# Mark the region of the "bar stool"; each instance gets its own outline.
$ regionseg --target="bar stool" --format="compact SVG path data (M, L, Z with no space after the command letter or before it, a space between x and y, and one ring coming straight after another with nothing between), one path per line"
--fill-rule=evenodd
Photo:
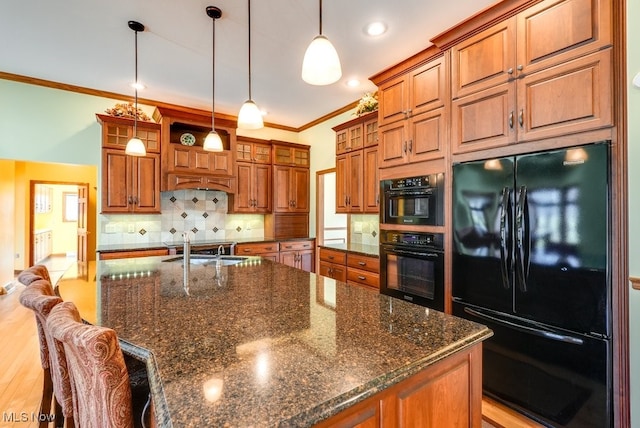
M74 428L73 417L73 409L71 388L64 349L55 342L46 325L47 319L52 309L63 301L59 297L54 295L50 282L45 279L37 279L24 289L19 298L21 304L34 312L39 333L42 366L45 371L45 378L41 408L41 414L49 414L51 409L52 395L55 400L55 417L56 426L64 426L65 420L67 428ZM44 420L39 426L44 427L48 425Z
M134 426L133 419L132 397L128 373L115 331L108 328L84 324L75 305L71 302L62 302L52 308L47 321L47 328L55 339L61 342L65 350L73 395L74 417L76 425L81 428L98 427L130 428Z
M34 265L22 271L18 276L18 281L26 286L30 285L34 281L40 279L45 279L51 283L50 275L46 266L42 265Z

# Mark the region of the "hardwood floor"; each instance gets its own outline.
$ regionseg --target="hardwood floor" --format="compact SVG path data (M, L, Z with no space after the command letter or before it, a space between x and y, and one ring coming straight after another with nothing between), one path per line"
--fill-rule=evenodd
M40 406L43 377L39 354L39 345L34 317L31 311L21 306L18 299L24 287L15 280L16 285L12 292L0 296L0 347L3 351L0 355L0 428L38 428L37 416ZM541 426L485 397L483 401L483 421L482 428L537 428ZM74 260L62 257L51 257L43 263L48 267L54 284Z

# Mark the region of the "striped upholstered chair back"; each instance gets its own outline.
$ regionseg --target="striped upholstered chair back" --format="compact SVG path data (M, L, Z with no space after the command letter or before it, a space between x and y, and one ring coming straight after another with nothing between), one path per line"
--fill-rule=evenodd
M123 355L115 331L107 328L83 324L76 306L71 302L64 302L55 306L51 311L47 321L47 327L55 338L64 345L74 398L75 427L127 428L133 427L132 398L128 374Z

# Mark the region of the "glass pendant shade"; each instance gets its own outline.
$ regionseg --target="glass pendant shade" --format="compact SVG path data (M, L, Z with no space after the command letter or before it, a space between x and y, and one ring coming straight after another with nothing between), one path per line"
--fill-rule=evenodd
M302 79L307 83L314 85L329 85L339 80L342 75L340 61L336 50L329 40L324 35L318 35L312 41L305 53L302 68Z
M224 150L222 141L218 133L214 129L207 134L203 145L203 149L209 151L222 151Z
M238 116L238 122L237 127L243 129L259 129L264 127L262 115L259 109L255 103L251 100L247 100L241 107Z
M146 151L144 143L138 138L135 136L128 141L124 152L128 155L137 156L146 156Z

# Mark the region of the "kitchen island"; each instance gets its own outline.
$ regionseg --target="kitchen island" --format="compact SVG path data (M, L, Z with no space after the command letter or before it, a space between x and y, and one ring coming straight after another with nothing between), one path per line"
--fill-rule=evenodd
M311 273L252 256L237 264L219 267L196 260L190 266L186 284L182 261L168 256L107 260L76 265L59 280L57 290L63 299L76 302L85 321L113 328L120 338L123 351L147 363L156 425L165 427L244 426L330 426L340 422L352 426L362 422L372 426L452 426L481 426L481 342L492 335L484 326Z

